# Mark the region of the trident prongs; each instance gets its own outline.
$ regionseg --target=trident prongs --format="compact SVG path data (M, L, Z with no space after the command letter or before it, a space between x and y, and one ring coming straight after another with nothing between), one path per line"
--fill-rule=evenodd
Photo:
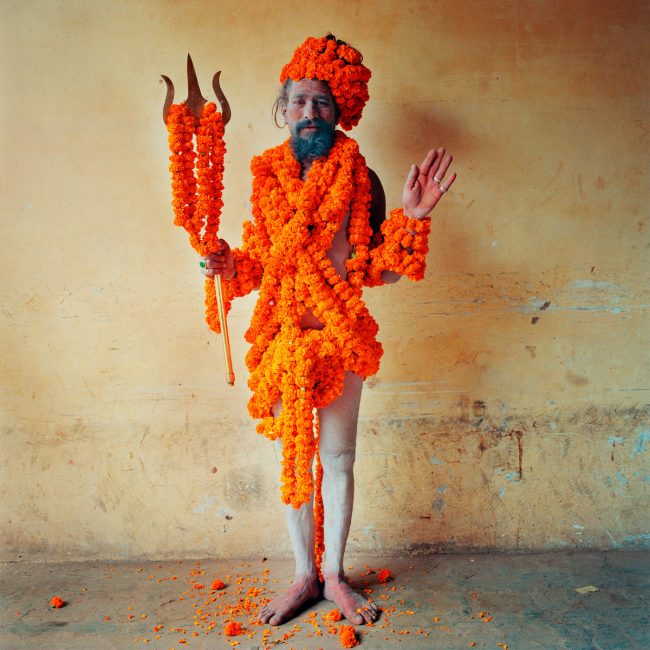
M184 103L189 107L194 117L195 124L198 125L203 107L208 100L202 96L195 69L190 55L188 52L187 62L188 96ZM220 106L224 127L231 118L231 111L227 100L220 85L220 70L213 75L212 86ZM173 83L169 77L165 75L161 75L167 86L166 96L163 108L163 118L166 123L170 108L173 103L175 91Z
M231 115L231 110L227 99L220 85L220 77L221 71L218 71L213 75L212 86L220 106L221 107L222 119L224 126L229 122Z
M165 81L167 89L166 92L166 96L163 108L163 119L166 125L170 109L173 103L174 95L175 93L173 83L169 77L165 75L161 75L162 79Z

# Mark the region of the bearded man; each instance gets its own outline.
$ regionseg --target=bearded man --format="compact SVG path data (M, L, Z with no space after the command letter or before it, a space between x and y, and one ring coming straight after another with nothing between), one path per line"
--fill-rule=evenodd
M356 143L335 126L348 130L358 123L368 97L367 84L370 74L357 50L331 36L306 39L280 74L282 87L274 112L290 130L290 140L253 159L253 220L245 222L242 248L233 249L222 239L219 251L204 257L204 275L222 277L227 307L232 299L258 289L259 297L246 338L252 346L246 358L253 395L249 403L250 414L261 420L257 430L276 442L282 454L282 495L296 565L294 581L288 590L261 608L260 621L278 626L321 597L334 602L353 625L377 620L377 606L352 589L344 577L343 558L351 520L354 490L353 472L360 398L364 379L378 371L382 348L376 338L377 326L362 300L362 287L395 282L404 274L415 280L423 278L430 220L428 215L455 180L456 174L446 175L452 158L442 149L430 150L420 166L412 165L403 189L403 207L386 219L384 191L376 174L367 168Z

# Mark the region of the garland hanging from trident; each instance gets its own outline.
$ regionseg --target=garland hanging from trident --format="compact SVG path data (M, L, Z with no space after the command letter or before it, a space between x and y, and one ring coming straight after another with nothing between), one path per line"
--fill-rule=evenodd
M225 126L231 118L230 106L220 86L220 70L213 75L212 85L222 112L216 111L216 105L202 96L192 59L188 53L187 60L188 98L180 104L173 104L174 86L169 76L161 75L167 86L167 92L163 108L163 118L169 132L170 160L170 170L172 177L172 203L174 210L174 223L185 228L189 235L192 247L203 257L219 249L218 229L221 212L225 147L223 138ZM234 376L223 295L221 275L216 279L208 278L205 283L206 301L206 320L213 331L222 333L228 385L234 385ZM218 317L214 314L215 294Z

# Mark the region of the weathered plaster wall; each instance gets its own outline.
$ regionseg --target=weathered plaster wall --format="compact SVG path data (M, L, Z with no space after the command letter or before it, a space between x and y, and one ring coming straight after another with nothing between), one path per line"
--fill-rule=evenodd
M249 158L285 137L269 123L279 68L306 34L332 31L361 48L373 72L370 103L354 137L384 182L390 205L398 205L404 174L429 145L445 144L455 155L459 181L436 212L427 280L368 291L386 353L381 372L367 383L362 405L357 471L358 491L350 548L359 551L647 546L650 434L648 173L649 5L645 2L452 2L331 2L311 8L304 2L1 1L2 277L1 553L4 559L279 554L289 550L280 516L274 455L248 419L243 336L253 299L235 305L230 324L238 384L226 387L220 343L202 324L202 280L183 232L172 227L160 73L170 74L182 94L185 54L191 50L205 91L218 67L235 115L229 129L223 235L237 244L248 209Z

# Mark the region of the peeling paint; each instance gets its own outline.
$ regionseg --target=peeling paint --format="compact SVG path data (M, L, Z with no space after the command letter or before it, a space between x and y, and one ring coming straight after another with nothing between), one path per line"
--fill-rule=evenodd
M645 452L647 443L650 442L650 429L644 429L639 432L633 449L631 454L631 458L633 458L639 454Z
M206 513L209 509L215 505L217 501L217 497L213 495L205 495L202 499L193 510L194 513L202 515Z
M621 486L629 486L629 482L627 478L624 474L620 472L616 472L615 476Z
M444 509L446 504L445 501L442 497L439 497L434 500L432 508L437 511L440 512Z
M577 290L603 290L621 292L621 286L617 284L609 282L591 279L587 279L585 280L575 280L573 283L573 287Z
M644 533L642 534L630 535L626 536L621 540L623 544L637 544L645 542L650 542L650 533Z
M435 456L430 456L429 461L430 464L435 465L440 465L444 464L444 461L441 460Z

